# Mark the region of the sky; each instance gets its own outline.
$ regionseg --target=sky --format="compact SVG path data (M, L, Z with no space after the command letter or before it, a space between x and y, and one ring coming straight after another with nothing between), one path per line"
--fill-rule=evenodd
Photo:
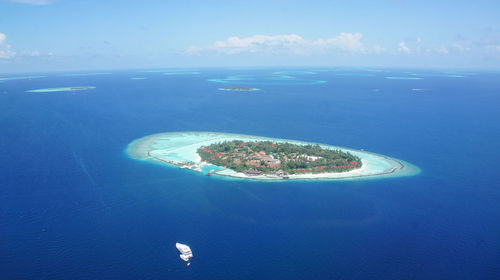
M0 73L82 70L194 67L316 66L430 68L500 69L500 1L496 0L431 0L352 0L348 1L320 0L151 0L0 0Z

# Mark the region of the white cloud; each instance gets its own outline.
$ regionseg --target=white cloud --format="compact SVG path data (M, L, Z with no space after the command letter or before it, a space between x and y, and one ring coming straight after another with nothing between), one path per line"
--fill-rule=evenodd
M341 33L340 35L329 38L322 38L314 40L308 40L296 34L274 35L255 35L248 37L230 37L222 41L216 41L211 45L206 47L192 46L186 49L184 53L189 55L202 54L223 54L228 55L246 53L287 53L307 55L329 51L334 51L338 53L358 54L373 51L382 51L381 47L368 48L364 46L361 40L363 34L359 33Z
M20 51L16 52L16 57L38 57L44 55L37 50L32 50L34 51Z
M0 33L0 59L7 59L13 57L15 54L15 52L11 50L11 46L10 45L6 43L6 36L4 33Z
M486 47L487 49L487 50L496 52L500 52L500 45L490 45Z
M366 50L361 41L362 35L361 33L343 33L338 36L330 38L324 39L319 39L311 42L313 46L318 46L322 48L332 48L337 49L348 52L357 53L364 52Z
M387 50L387 49L379 45L374 45L372 48L372 52L376 54L381 54L386 52Z
M25 4L38 5L45 5L49 4L53 2L52 0L10 0L8 1L19 3Z
M438 53L443 54L447 54L449 53L449 49L445 47L438 47L440 48L436 48L435 51Z
M405 42L400 42L399 45L398 50L400 53L411 54L412 51L411 50L406 44Z
M230 37L223 41L217 41L211 47L207 48L220 53L229 54L233 54L249 52L251 53L260 52L280 52L284 50L291 50L304 44L305 40L300 36L293 34L288 35L278 35L274 36L264 35L256 35L244 38L236 37Z
M418 56L419 55L427 56L438 55L452 55L466 52L471 50L471 48L468 44L453 42L447 43L441 46L430 43L424 44L424 40L419 38L412 41L403 41L399 43L397 48L397 52L401 54Z
M470 49L470 47L467 47L462 44L458 43L452 43L451 46L452 49L456 51L461 52L469 51Z

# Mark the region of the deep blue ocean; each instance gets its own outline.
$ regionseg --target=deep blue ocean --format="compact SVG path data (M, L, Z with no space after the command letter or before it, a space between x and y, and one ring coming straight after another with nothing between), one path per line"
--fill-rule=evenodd
M155 72L119 71L98 75L33 74L43 78L0 80L0 279L209 279L287 279L500 279L500 73L486 72L397 69L191 69L187 72L168 70ZM127 157L125 149L131 141L150 134L180 131L208 131L245 134L322 143L360 149L401 159L420 167L422 172L414 177L344 181L292 181L276 183L218 179L187 171L134 160ZM190 244L195 256L190 267L180 260L174 245L177 241ZM28 93L27 90L70 86L96 86L86 91L41 93ZM260 91L246 93L217 90L226 86L257 87Z

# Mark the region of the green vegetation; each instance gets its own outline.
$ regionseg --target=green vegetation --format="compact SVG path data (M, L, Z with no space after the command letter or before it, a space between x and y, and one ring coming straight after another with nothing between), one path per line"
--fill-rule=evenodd
M233 140L201 147L197 151L202 160L219 166L226 167L238 172L242 172L253 175L265 174L282 175L312 173L343 172L352 170L361 167L362 163L360 158L349 153L338 150L323 149L318 145L301 145L289 143L277 143L269 141L247 142L239 140Z

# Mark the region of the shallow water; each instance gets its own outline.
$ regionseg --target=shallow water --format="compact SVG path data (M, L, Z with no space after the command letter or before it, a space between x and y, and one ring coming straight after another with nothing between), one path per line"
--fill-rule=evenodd
M228 76L224 78L212 78L207 80L210 82L221 83L225 84L238 85L280 85L284 86L303 85L313 85L326 83L328 81L322 80L316 80L314 79L300 78L304 75L308 75L315 74L315 72L303 71L278 71L271 73L266 73L262 75L238 75Z

